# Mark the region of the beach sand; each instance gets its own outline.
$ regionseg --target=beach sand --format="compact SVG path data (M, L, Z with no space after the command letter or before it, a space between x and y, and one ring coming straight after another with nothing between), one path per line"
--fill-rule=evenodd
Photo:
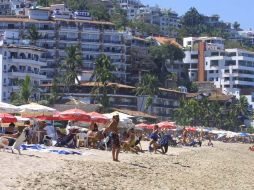
M130 153L120 153L120 163L111 161L111 152L106 151L79 149L87 154L81 156L77 155L58 155L51 153L47 153L28 151L22 151L22 155L12 154L8 152L0 152L1 168L0 189L45 190L64 190L81 189L98 190L102 189L111 190L136 189L134 190L166 189L197 189L216 190L226 189L237 190L254 190L254 152L248 151L250 145L238 144L228 144L216 142L214 147L207 147L207 146L192 148L187 147L181 148L169 148L168 155L155 154L146 152L138 155ZM147 144L142 146L147 148Z

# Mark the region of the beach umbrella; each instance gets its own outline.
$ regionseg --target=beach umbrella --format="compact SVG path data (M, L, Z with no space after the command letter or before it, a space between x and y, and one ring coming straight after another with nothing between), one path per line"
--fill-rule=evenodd
M91 116L86 112L82 110L78 109L74 108L76 109L65 110L67 111L60 112L60 116L65 116L63 117L67 120L74 121L81 121L90 122L91 120Z
M0 115L1 123L12 123L17 122L17 118L14 116L10 114L6 113L1 113Z
M91 112L87 114L90 115L92 121L99 123L105 124L109 122L111 120L102 114L95 112Z
M27 117L34 118L40 116L52 116L56 111L55 109L45 106L35 103L29 103L31 104L27 104L20 106L19 105L20 112L22 116L23 117Z
M60 112L55 112L52 116L48 116L46 115L35 117L38 119L44 121L48 120L49 121L62 121L67 120L69 119L64 117L66 116L62 116L61 117Z
M172 129L176 128L176 126L174 122L173 122L163 121L165 122L161 122L157 124L160 128L165 129Z
M197 129L193 127L190 127L185 129L189 132L196 132Z
M147 125L146 129L152 129L153 130L155 125L153 124L149 124L151 125Z
M133 118L133 116L126 114L116 111L115 111L111 113L103 114L103 115L110 119L113 119L111 118L115 115L119 115L119 119L120 119L118 126L120 128L128 128L135 127L131 118Z
M0 113L18 113L20 111L19 107L6 103L2 102L0 102Z
M148 124L142 123L135 125L135 127L144 129L145 128L149 125Z

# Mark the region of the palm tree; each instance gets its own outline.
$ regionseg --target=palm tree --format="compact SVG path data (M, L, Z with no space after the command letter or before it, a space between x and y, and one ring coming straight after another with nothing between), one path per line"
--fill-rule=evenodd
M38 91L38 87L32 85L31 81L30 76L27 75L23 81L18 81L20 88L19 92L16 92L12 93L11 98L11 102L16 105L19 105L28 103L30 98L32 94L37 92Z
M114 76L111 72L114 68L114 67L111 63L110 58L103 54L99 57L98 57L95 63L95 68L91 77L91 80L94 80L96 83L92 91L92 94L96 96L98 98L99 93L100 95L100 90L102 90L102 97L99 97L100 102L103 106L105 110L106 109L108 108L108 98L107 94L109 86L108 87L108 83L113 81L114 80Z
M145 110L147 110L151 105L153 101L152 101L154 96L158 93L158 80L157 76L150 74L145 74L142 78L136 89L136 95L141 96L143 96L143 101L146 95L147 97L145 105ZM143 106L143 102L142 103L140 110L141 110Z
M34 45L36 45L36 41L41 38L41 35L38 31L35 25L33 25L29 28L28 33L28 39L32 40L31 41L31 44Z
M80 51L78 46L71 46L67 48L66 47L66 52L67 56L66 56L64 64L62 66L62 70L63 68L65 72L63 77L65 83L68 88L68 90L70 86L75 84L75 79L80 85L80 81L78 77L78 74L81 74L83 66L82 64L81 55Z

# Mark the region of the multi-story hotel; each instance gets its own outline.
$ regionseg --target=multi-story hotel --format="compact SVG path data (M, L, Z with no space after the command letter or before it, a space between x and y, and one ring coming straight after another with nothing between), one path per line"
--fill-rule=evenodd
M24 80L26 76L30 76L31 84L35 87L39 87L41 80L45 80L46 76L41 73L41 67L46 66L46 62L41 59L42 55L46 50L32 46L18 45L6 45L2 44L0 47L0 73L2 73L2 77L0 79L1 83L0 88L0 99L7 102L10 101L11 96L13 92L18 92L20 89L20 81ZM31 98L35 100L39 100L40 94L38 91L34 91Z
M231 94L239 97L242 89L250 88L254 88L254 53L246 50L238 49L224 49L223 39L214 37L212 38L185 38L184 41L185 52L186 56L183 63L189 65L188 71L190 80L195 81L203 82L204 81L209 81L213 82L216 87L222 89L225 94Z
M2 31L4 35L3 40L3 44L24 44L29 43L27 39L27 32L30 27L34 25L38 30L40 34L40 38L36 40L35 45L39 47L47 49L47 51L44 55L44 61L47 62L47 67L42 67L41 71L48 77L41 83L50 83L55 75L59 64L63 62L66 54L65 51L67 47L76 45L82 48L82 59L84 70L93 70L95 59L102 54L104 54L110 57L112 63L116 68L113 72L121 83L126 81L126 67L125 44L123 34L116 31L113 24L108 22L103 22L84 20L58 19L52 20L35 20L32 18L10 18L4 17L0 19L0 31ZM43 12L47 12L47 10L39 10ZM45 14L42 14L42 18L45 18Z

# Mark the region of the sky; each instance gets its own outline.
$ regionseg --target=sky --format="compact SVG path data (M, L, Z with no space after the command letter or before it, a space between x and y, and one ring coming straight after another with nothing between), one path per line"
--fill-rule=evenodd
M157 5L162 8L170 8L175 11L181 16L182 15L189 10L190 7L195 7L199 12L200 13L208 16L211 15L216 14L220 15L221 19L222 20L226 22L230 22L232 23L236 21L240 23L242 28L247 30L251 28L254 30L254 0L140 0L143 4L152 6Z

